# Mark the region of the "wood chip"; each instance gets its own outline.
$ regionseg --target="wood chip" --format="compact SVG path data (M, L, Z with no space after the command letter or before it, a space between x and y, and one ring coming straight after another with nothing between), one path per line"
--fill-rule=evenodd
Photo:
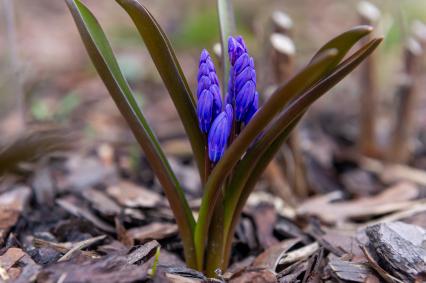
M104 231L111 233L115 233L115 228L109 224L105 222L92 213L91 211L84 207L77 206L75 203L79 202L74 198L70 197L66 197L66 198L57 199L56 202L64 209L74 216L83 218L95 225L98 228Z
M413 184L404 182L394 186L373 197L363 198L351 201L331 202L334 200L325 196L315 197L303 203L297 210L299 215L314 215L319 217L325 222L332 224L341 223L353 219L359 219L371 217L411 208L411 206L416 203L409 200L415 199L419 194L418 188Z
M345 280L353 282L359 282L363 283L368 277L372 275L372 270L364 264L359 264L346 261L332 255L328 264L330 268L340 280Z
M21 249L17 248L9 248L4 254L0 256L0 266L6 270L6 271L9 269L24 256L25 256L25 254Z
M139 265L128 264L125 256L106 256L97 260L88 260L81 262L62 262L54 264L42 270L37 276L36 282L60 282L64 283L85 282L111 282L120 283L145 282L148 278L148 272L150 265L146 263Z
M91 189L83 191L83 197L91 203L92 207L103 215L108 217L112 217L116 216L120 214L121 210L120 206L110 198L103 192L94 189Z
M117 185L113 186L107 188L107 193L113 198L120 204L124 206L133 208L140 207L156 207L162 200L161 196L145 188L129 182L123 181Z
M139 240L137 241L143 242L147 240L160 240L177 234L178 229L176 224L164 223L151 223L151 224L136 228L129 229L127 232L129 236L134 240Z
M319 244L315 242L311 244L303 247L299 249L293 251L286 254L280 259L279 264L279 265L283 265L288 264L302 260L307 258L316 252L319 248Z
M274 235L274 226L277 220L277 214L274 206L266 203L262 203L262 204L254 208L252 215L256 228L256 232L259 243L263 249L266 249L273 245L278 243L278 241Z
M275 271L280 260L280 259L284 257L285 253L289 250L294 246L300 242L300 239L291 239L293 240L288 240L274 245L269 248L259 255L254 261L252 265L253 267L262 268L266 268L270 270Z
M237 277L233 278L228 282L233 283L243 283L247 282L258 283L273 283L278 282L277 278L275 273L267 269L254 268L252 269L246 270Z
M400 222L395 222L391 223L384 223L371 226L366 229L366 233L369 239L369 250L374 251L377 256L384 265L383 267L395 277L399 278L405 282L412 282L422 274L426 269L426 248L423 246L426 241L426 230L416 226L407 224Z
M149 256L151 257L155 252L155 250L161 245L156 241L155 240L147 243L141 246L130 253L127 257L127 262L130 264L134 264L142 260L146 257Z
M16 223L29 200L31 193L30 188L26 187L17 187L0 195L0 246L2 246L10 230Z

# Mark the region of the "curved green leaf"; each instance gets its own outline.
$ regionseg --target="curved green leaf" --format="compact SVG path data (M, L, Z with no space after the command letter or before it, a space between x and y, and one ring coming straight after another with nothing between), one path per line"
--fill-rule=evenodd
M68 6L76 23L81 36L91 59L108 90L121 113L126 120L140 145L144 151L151 166L163 187L177 221L179 231L185 247L185 255L188 265L194 266L195 261L194 256L193 231L195 224L193 216L183 192L161 148L157 139L149 126L135 100L128 84L121 71L106 37L102 29L96 19L86 6L85 6L78 0L66 0Z
M195 101L169 40L155 19L146 8L136 0L116 0L124 9L129 15L136 26L159 72L176 108L190 141L199 170L201 178L203 176L204 168L204 152L205 142L202 134L198 127L198 121L196 111Z
M264 153L251 172L244 172L240 170L236 171L235 172L229 186L226 189L228 194L225 199L224 204L225 209L223 230L224 232L224 249L223 268L226 268L229 262L231 247L235 229L245 204L249 196L261 175L277 152L281 147L283 143L288 137L295 126L297 125L301 118L301 115L288 126L280 136L280 138L273 142L268 150ZM239 191L234 193L233 190Z
M371 41L361 48L346 60L337 66L333 72L295 100L288 106L260 140L256 144L244 157L242 161L236 167L225 198L225 221L224 228L225 234L232 233L234 224L237 220L248 197L255 183L287 137L292 129L297 123L311 104L334 86L350 73L367 57L375 50L383 39L379 38ZM231 237L227 235L224 237Z
M219 196L221 185L253 141L269 123L274 117L291 99L301 93L314 82L320 79L324 72L334 60L334 58L337 54L336 50L326 50L323 54L302 70L286 84L277 90L257 113L247 126L233 142L227 150L222 158L217 164L213 170L205 186L205 190L194 235L196 248L198 268L202 268L205 244L207 239L207 234L215 206Z
M323 46L319 50L313 57L312 60L314 60L319 56L326 50L331 49L338 49L338 54L335 59L334 65L331 65L327 71L331 71L334 67L338 65L348 52L359 40L372 32L373 28L370 26L364 25L360 25L362 26L357 26L337 36L329 41Z

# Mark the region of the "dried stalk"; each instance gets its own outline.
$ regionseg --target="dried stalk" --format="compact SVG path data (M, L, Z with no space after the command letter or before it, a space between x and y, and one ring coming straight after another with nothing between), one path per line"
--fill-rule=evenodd
M410 153L410 137L411 137L415 126L414 115L414 110L417 99L417 84L419 73L419 63L423 52L420 44L415 39L410 38L407 42L404 52L404 72L402 81L397 93L398 106L395 119L395 127L392 136L392 143L388 155L390 161L395 162L403 163L408 161Z
M283 33L273 33L270 38L272 48L271 57L271 61L273 62L275 79L277 84L284 82L289 79L294 69L295 64L294 59L296 50L293 42L289 35L291 35L291 19L286 16L285 14L276 12L273 16L274 30L282 32ZM303 198L307 197L308 191L305 175L306 169L304 165L303 154L300 145L300 140L298 128L296 127L291 134L287 143L286 144L290 149L291 157L286 159L286 175L291 184L291 186L295 191L297 196ZM290 201L294 202L294 198Z
M358 145L363 154L369 156L375 156L377 153L377 149L375 141L376 114L378 107L378 91L377 68L377 61L374 55L366 59L364 63L361 66L361 73L359 86L361 90L360 107L360 133ZM360 24L365 25L376 26L381 14L377 7L366 1L362 1L358 6L358 12L360 19ZM361 44L363 44L371 40L375 35L368 35Z

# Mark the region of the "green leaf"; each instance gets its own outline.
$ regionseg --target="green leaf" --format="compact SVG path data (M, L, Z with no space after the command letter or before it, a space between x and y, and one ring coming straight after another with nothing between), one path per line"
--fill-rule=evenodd
M331 71L334 67L338 65L348 52L359 40L372 32L373 28L370 26L363 25L361 26L357 26L337 36L329 41L323 46L319 50L313 57L312 60L314 60L319 56L326 50L331 49L337 49L339 54L335 57L335 61L326 72Z
M203 261L205 244L207 240L207 235L214 209L219 196L221 186L232 170L253 141L283 107L294 97L301 93L312 83L319 80L324 72L334 60L334 58L337 54L336 50L326 50L323 54L302 70L286 84L277 90L243 130L226 151L224 155L214 168L205 186L205 190L195 231L195 241L198 267L201 268Z
M96 19L86 6L85 6L78 0L66 0L68 6L76 23L81 36L91 59L115 103L128 124L145 153L148 160L163 187L177 222L180 234L184 244L185 255L188 265L193 266L195 262L192 237L195 224L193 216L183 192L160 146L158 141L144 117L135 100L128 84L121 71L108 41L102 29Z
M116 0L124 9L129 15L136 26L162 78L176 108L190 141L199 170L201 176L203 176L204 168L204 152L205 142L202 134L198 127L198 119L196 113L196 108L195 101L170 42L161 28L154 18L146 8L136 0Z
M300 120L301 116L300 116L288 126L280 136L280 138L273 142L269 149L264 153L260 159L250 171L246 172L243 171L243 166L234 171L233 177L229 185L226 189L227 194L224 203L225 210L223 230L225 247L224 248L225 253L223 261L224 267L228 265L234 232L240 216L246 202L249 196L261 175L277 152L281 148L282 144L288 137L293 129L298 123ZM243 160L248 162L249 159L253 159L253 154L251 158Z
M361 48L351 56L336 67L331 74L326 77L310 89L298 97L281 113L279 117L271 126L251 150L245 155L243 159L236 168L225 198L225 234L233 229L232 224L236 222L247 199L255 183L287 137L291 131L306 111L310 105L334 86L350 73L367 57L375 50L382 40L380 37L371 41Z
M231 0L219 0L217 1L220 31L221 36L222 58L223 77L222 80L223 84L222 85L222 94L224 95L228 87L229 72L230 70L229 56L227 51L228 49L228 39L231 35L235 35L236 29L235 19L233 11L233 8Z

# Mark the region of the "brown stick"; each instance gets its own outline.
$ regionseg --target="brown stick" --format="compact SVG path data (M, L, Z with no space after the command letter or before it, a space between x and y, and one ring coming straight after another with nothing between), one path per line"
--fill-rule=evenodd
M270 36L271 47L272 45L271 60L273 62L275 79L277 84L281 84L290 78L294 68L295 46L290 36L292 23L290 18L283 13L279 12L275 12L272 17L275 31L277 31ZM285 174L297 196L303 198L308 195L308 190L305 175L306 169L304 165L303 155L300 146L300 140L298 128L296 127L293 131L288 140L287 145L290 148L291 158L286 160L286 170ZM295 203L295 197L290 198L289 192L283 192L282 196L292 203ZM290 186L282 184L280 189L284 190ZM269 166L267 170L273 170L274 166ZM280 179L279 182L283 183L283 178ZM270 174L276 176L278 174Z
M361 73L359 86L361 90L360 107L360 133L358 145L363 154L369 156L377 156L377 149L375 141L375 125L377 117L376 117L378 106L377 64L375 55L369 56L361 66ZM372 4L366 1L362 1L358 7L358 11L360 19L360 24L365 25L375 26L380 18L380 11ZM374 36L372 33L363 40L362 44L371 40Z
M418 79L419 67L419 62L423 52L420 44L412 38L410 38L407 43L404 52L404 72L401 84L397 93L398 105L395 120L395 125L392 137L392 143L388 155L390 161L402 163L408 161L410 153L410 138L413 132L415 126L414 115L414 110L417 99L417 88L416 83Z

